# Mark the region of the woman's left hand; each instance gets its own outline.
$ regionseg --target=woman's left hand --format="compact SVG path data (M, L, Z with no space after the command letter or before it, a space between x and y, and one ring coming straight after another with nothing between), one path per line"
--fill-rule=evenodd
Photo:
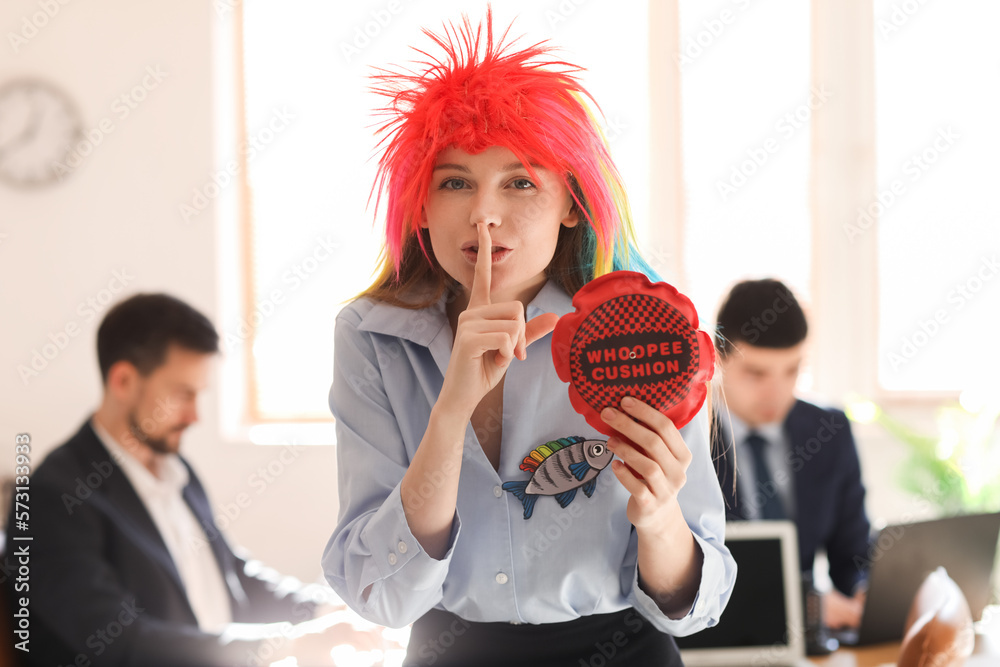
M691 453L674 423L657 409L633 397L624 397L621 402L621 410L606 407L601 418L617 433L607 440L609 449L622 460L613 460L612 470L631 495L627 507L627 516L638 531L656 531L664 526L672 512L676 512L677 495L686 482L686 471L692 459Z

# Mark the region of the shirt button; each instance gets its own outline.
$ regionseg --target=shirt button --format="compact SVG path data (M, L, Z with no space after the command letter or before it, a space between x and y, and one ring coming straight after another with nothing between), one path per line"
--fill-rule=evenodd
M404 541L400 541L397 546L397 550L401 553L406 553L407 549L407 545Z
M501 487L501 486L498 485L493 488L494 495L498 498L499 498L503 495L503 491Z
M390 565L395 565L397 561L397 557L396 557L395 553L390 553L387 558Z
M503 572L499 572L495 578L497 583L502 585L507 583L508 579L507 575Z

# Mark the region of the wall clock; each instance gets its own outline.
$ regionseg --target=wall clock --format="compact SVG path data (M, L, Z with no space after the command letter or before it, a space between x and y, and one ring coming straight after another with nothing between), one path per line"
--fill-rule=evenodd
M55 86L41 79L26 78L9 81L0 86L0 180L15 187L27 189L37 188L58 183L72 168L68 163L76 145L83 137L82 122L79 113L67 94Z

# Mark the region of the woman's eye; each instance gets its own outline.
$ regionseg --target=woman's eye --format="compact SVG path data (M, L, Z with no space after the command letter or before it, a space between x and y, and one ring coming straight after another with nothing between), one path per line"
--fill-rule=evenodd
M527 179L517 179L512 182L512 186L516 189L529 189L534 187L533 182Z
M461 179L455 178L449 178L444 181L440 184L439 189L448 190L456 190L464 188L465 184Z

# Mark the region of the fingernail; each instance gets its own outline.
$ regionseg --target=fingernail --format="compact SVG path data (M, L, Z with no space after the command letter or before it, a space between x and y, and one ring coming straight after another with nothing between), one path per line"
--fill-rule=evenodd
M605 420L609 420L614 418L617 412L617 411L612 408L608 407L602 411L602 416Z
M631 397L627 396L622 398L621 403L622 407L633 407L635 404L635 400Z

